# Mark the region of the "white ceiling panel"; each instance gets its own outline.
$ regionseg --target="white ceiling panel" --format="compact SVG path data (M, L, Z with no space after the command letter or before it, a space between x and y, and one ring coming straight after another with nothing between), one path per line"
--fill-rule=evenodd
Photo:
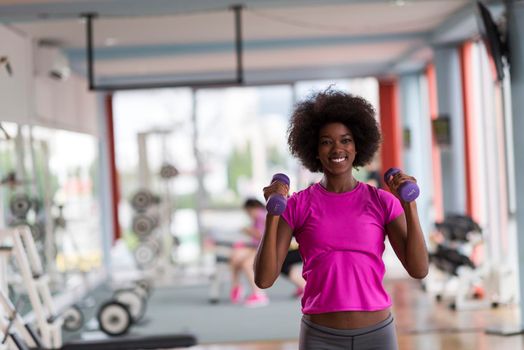
M427 32L434 29L450 15L466 4L468 0L416 1L404 6L394 6L391 2L348 5L283 8L245 9L243 15L243 35L246 40L308 38L317 38L339 36L367 36L379 34L421 32ZM99 18L94 20L95 36L95 44L103 47L106 38L115 38L118 45L146 45L225 41L234 39L233 11L213 11L211 12L147 17ZM38 38L54 38L67 47L83 47L85 43L85 27L81 19L67 19L65 20L46 20L16 24L17 28Z
M334 46L315 50L307 49L295 49L272 51L259 51L245 54L245 68L249 70L270 69L275 67L284 68L293 68L338 65L355 65L364 62L384 65L411 46L413 42L406 42L384 45ZM137 59L98 61L95 66L97 75L102 76L120 75L129 76L134 74L139 75L180 74L218 72L234 72L235 66L234 56L230 54L215 54L209 55Z
M383 74L385 69L399 67L422 67L431 57L433 43L457 42L472 36L475 31L475 5L469 0L281 0L244 0L242 14L243 57L245 70L282 72L287 69L296 69L326 71L332 65L334 72L345 66L366 66L365 74ZM101 13L93 22L97 76L151 76L235 71L234 42L234 15L228 6L238 3L231 0L146 0L36 0L18 1L0 0L0 19L8 21L10 26L34 39L58 46L68 54L73 66L85 73L85 23L79 15L88 11Z
M292 37L304 37L330 35L367 35L389 33L422 32L431 30L441 23L450 15L468 3L470 0L440 0L436 1L427 1L409 2L404 6L395 6L393 1L375 2L327 6L313 6L294 8L277 8L247 9L245 17L246 27L246 38L278 38L283 36Z

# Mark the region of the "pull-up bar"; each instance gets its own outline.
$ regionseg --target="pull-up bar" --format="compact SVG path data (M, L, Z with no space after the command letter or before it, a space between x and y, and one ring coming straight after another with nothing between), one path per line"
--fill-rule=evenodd
M235 5L230 8L234 13L235 39L236 72L236 77L231 79L217 80L178 81L164 82L145 82L114 84L96 84L95 79L94 51L93 36L93 21L98 15L95 13L87 13L82 15L86 21L86 49L87 71L89 90L96 91L110 91L125 90L148 89L184 87L198 88L209 87L219 87L236 86L244 84L243 55L242 24L242 5Z

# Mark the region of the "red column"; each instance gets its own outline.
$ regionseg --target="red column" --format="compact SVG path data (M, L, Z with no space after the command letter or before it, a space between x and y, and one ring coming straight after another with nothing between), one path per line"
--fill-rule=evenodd
M432 159L433 181L433 200L435 215L435 221L443 221L444 215L442 185L442 178L441 161L439 145L438 146L434 132L432 129L432 138L431 142L432 146L432 151L431 155ZM432 121L438 117L438 102L437 89L436 74L434 64L429 64L426 70L426 74L428 85L430 117Z
M479 186L478 179L475 173L477 162L475 155L476 136L474 132L475 128L475 123L474 112L475 107L473 90L472 49L472 42L465 42L460 49L460 54L462 89L463 100L464 120L465 169L466 201L466 206L467 214L472 217L475 221L479 222L480 218L480 199L478 193Z
M105 100L106 119L108 154L110 177L111 196L112 198L111 204L113 221L113 242L121 237L121 231L119 223L119 218L118 207L120 196L118 176L116 164L114 131L113 114L113 98L112 94L107 94Z
M391 79L389 80L379 80L379 94L380 122L383 141L381 149L381 160L382 170L385 171L392 167L402 168L402 148L401 127L398 102L398 84L396 80Z

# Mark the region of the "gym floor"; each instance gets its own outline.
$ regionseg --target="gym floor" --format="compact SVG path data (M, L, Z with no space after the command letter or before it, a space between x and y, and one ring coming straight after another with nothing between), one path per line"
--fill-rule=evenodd
M432 350L448 349L459 350L473 349L524 350L524 335L503 336L487 334L485 330L510 329L518 325L518 310L516 305L502 306L496 309L484 308L476 308L469 310L454 311L448 308L446 303L437 303L419 288L415 281L401 279L391 281L392 296L394 300L394 313L397 325L399 345L401 350L413 350L417 349ZM248 342L213 344L203 344L190 349L194 350L286 350L297 349L297 341L292 339L287 341Z

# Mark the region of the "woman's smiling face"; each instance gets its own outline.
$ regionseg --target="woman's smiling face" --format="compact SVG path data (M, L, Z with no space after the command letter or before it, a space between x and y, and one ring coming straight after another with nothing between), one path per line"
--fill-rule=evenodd
M351 173L354 159L356 154L356 147L352 133L344 124L335 122L324 125L319 131L318 150L318 157L322 165L323 171L325 174L340 175L347 172Z

